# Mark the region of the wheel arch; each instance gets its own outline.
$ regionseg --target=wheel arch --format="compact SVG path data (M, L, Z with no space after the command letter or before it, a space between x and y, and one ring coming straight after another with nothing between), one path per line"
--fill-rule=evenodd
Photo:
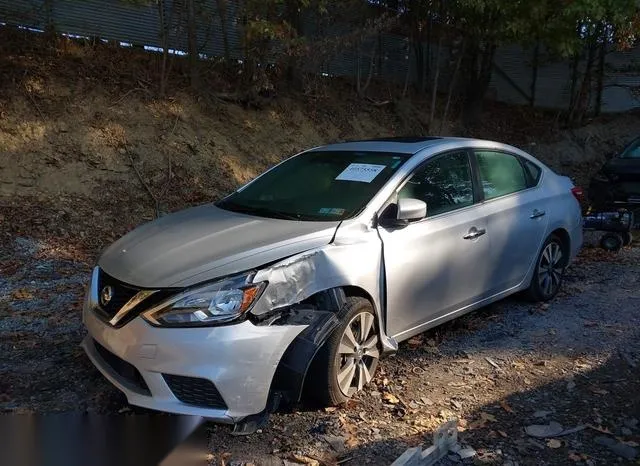
M360 297L366 299L370 304L380 323L380 314L370 293L363 288L358 286L346 285L323 290L313 294L297 305L297 316L284 320L281 324L295 324L307 318L312 319L307 328L288 346L278 365L271 384L270 399L277 398L276 402L272 404L272 409L277 408L276 404L291 405L300 401L305 390L305 385L308 380L308 375L319 351L340 322L337 315L346 302L346 297ZM379 328L379 334L384 335L383 331ZM322 302L323 308L316 308Z
M571 238L569 233L566 229L562 227L558 227L551 232L548 236L552 236L555 235L562 241L563 255L565 258L565 265L567 265L571 254Z

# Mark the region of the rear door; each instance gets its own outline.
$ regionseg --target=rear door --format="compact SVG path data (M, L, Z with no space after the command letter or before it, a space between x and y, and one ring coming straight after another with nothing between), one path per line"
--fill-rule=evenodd
M482 206L475 203L477 196L474 190L470 153L464 149L435 156L417 168L407 181L397 192L396 196L424 200L427 204L427 218L401 227L377 227L383 243L387 298L387 333L400 339L415 333L422 324L442 318L448 314L475 301L483 294L487 276L487 259L489 248L487 229ZM392 199L391 206L398 200Z
M490 253L487 258L489 278L486 295L490 296L514 287L523 281L541 246L547 229L548 219L546 201L539 186L541 171L534 163L511 153L493 150L474 150L479 180L482 191L484 211L486 218L488 236L490 240Z

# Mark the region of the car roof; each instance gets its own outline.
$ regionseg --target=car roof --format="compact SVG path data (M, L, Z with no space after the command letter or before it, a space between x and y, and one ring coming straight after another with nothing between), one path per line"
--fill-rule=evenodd
M363 151L393 153L412 155L426 148L432 148L449 143L454 142L472 141L473 139L448 137L429 137L394 137L352 141L331 144L314 148L313 151Z

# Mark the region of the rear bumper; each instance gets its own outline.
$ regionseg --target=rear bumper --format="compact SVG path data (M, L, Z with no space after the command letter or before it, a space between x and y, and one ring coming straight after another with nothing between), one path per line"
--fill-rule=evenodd
M154 328L139 317L119 329L109 326L96 317L86 305L82 316L88 333L81 345L93 363L108 380L124 393L131 404L151 409L173 413L200 416L222 423L235 423L248 416L262 412L266 407L272 379L282 355L293 340L307 326L301 325L273 326L256 326L247 321L235 325L207 328ZM223 401L218 409L182 402L171 389L164 374L188 377L212 382ZM96 343L137 370L143 380L141 384L123 376L114 365L114 359L96 346Z

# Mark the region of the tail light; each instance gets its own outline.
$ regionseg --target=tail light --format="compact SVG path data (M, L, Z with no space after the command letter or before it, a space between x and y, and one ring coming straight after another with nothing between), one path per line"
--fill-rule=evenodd
M576 199L579 203L582 203L584 199L584 190L580 187L572 187L571 192Z

